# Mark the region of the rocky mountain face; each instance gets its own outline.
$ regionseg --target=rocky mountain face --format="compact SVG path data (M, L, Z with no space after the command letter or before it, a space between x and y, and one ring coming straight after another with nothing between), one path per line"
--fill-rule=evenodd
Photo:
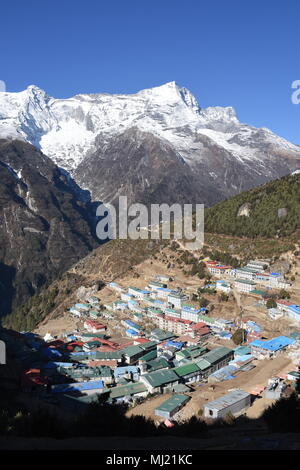
M200 201L208 204L220 198L220 194L208 181L205 189L199 184L198 177L181 156L167 140L160 138L153 134L134 127L111 139L105 147L99 146L98 150L84 160L74 171L74 177L80 185L84 187L88 184L94 199L111 202L117 205L117 199L119 195L126 195L129 202L139 202L144 204L157 203L196 203Z
M132 95L112 95L106 94L78 95L68 99L56 99L49 96L41 89L31 86L21 93L0 93L0 137L24 139L40 149L58 165L69 171L80 185L91 192L93 198L113 203L119 195L128 195L130 202L194 202L211 204L265 182L288 174L300 168L300 147L292 144L265 128L258 129L239 122L233 107L210 107L202 110L191 92L178 86L174 81L161 86L145 90Z
M0 313L4 314L23 302L43 285L49 283L98 245L94 233L91 205L88 195L77 187L66 172L58 168L51 160L30 144L19 141L2 140L0 142Z

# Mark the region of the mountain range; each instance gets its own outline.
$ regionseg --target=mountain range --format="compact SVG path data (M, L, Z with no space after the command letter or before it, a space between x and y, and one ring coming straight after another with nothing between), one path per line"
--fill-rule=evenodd
M58 166L68 171L81 187L91 192L92 199L107 202L116 202L119 195L127 195L130 202L163 202L167 203L182 202L196 202L210 205L258 185L290 173L300 168L300 147L289 142L265 128L257 128L240 122L233 107L215 107L201 108L191 92L172 81L161 86L147 89L131 95L91 94L82 94L66 99L53 98L36 86L31 86L19 93L0 92L0 136L9 139L19 139L32 144L50 158Z

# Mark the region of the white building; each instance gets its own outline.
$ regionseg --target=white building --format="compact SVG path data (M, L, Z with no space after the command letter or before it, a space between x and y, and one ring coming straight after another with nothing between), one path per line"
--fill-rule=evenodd
M256 271L252 269L246 268L238 268L235 270L236 276L237 278L247 280L254 280L256 276Z
M221 277L225 275L225 274L229 274L230 270L231 272L231 268L230 266L222 265L207 265L208 272L209 271L213 276L217 277Z
M268 310L268 315L272 320L276 320L282 317L284 313L277 308L271 308L269 309Z
M289 307L286 312L286 315L291 319L295 321L300 322L300 306L294 304L294 305L289 306Z
M137 299L143 300L149 298L150 298L151 292L151 291L144 290L134 287L129 287L128 289L128 293L134 297L139 298Z
M293 305L292 304L292 303L288 301L284 300L278 300L276 301L277 305L277 309L283 312L287 312L288 308Z
M221 280L217 280L216 283L216 290L221 291L225 293L230 293L231 289L231 287L230 283Z
M181 315L181 317L182 319L191 321L195 323L198 323L199 321L199 312L188 310L182 310Z
M133 299L133 296L127 292L123 293L121 293L121 300L125 301L126 302L127 302Z
M269 287L277 289L291 289L292 285L292 284L281 278L280 277L270 276L269 278L268 285Z
M252 281L243 279L237 279L234 281L234 285L237 291L238 290L240 292L248 293L255 289L256 284Z
M205 404L204 409L204 417L214 419L219 418L223 418L230 413L235 416L240 414L244 411L251 406L251 394L242 390L235 390L215 400Z
M248 268L256 270L257 272L264 271L269 265L269 263L262 261L250 261L246 266L246 268Z
M170 293L167 298L168 302L172 307L172 308L181 310L182 306L182 303L187 300L187 296L184 295L180 293Z

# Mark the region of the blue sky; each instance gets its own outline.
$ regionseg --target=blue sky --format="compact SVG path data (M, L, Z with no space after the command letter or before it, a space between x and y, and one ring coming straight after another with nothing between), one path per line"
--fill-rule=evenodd
M300 80L300 0L271 1L265 0L244 2L235 0L216 0L212 2L197 0L97 0L74 1L66 0L39 1L33 0L11 1L0 3L0 80L4 80L8 91L19 91L31 84L36 84L55 97L68 97L78 93L129 93L175 80L180 85L189 88L197 98L202 107L218 105L235 107L240 120L259 127L267 127L295 143L300 144L300 106L291 103L291 85L294 80Z

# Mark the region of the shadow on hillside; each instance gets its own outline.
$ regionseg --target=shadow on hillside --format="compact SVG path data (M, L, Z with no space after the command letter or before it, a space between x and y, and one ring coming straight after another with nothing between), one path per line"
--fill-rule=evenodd
M12 300L15 292L14 283L15 278L16 274L16 269L1 262L0 263L0 311L2 316L10 312L12 308Z
M51 373L43 373L52 361L74 362L66 348L53 341L60 355L55 359L51 350L51 343L46 343L37 336L31 333L26 337L16 332L12 332L6 368L0 368L0 436L13 439L22 438L41 438L66 439L106 437L111 438L121 437L138 439L145 438L158 438L158 442L164 438L189 439L201 439L201 448L205 448L205 442L218 448L243 449L266 449L289 448L289 438L285 438L285 434L291 433L295 434L300 433L300 398L297 393L300 389L300 380L296 380L294 388L289 397L280 399L263 412L261 418L253 419L243 416L236 418L229 414L224 418L208 422L203 420L200 413L181 424L177 424L171 428L166 427L163 422L159 425L152 420L141 416L127 416L128 405L107 403L108 394L100 394L96 401L89 402L77 399L84 396L79 392L72 393L61 399L51 389L50 384L64 384L73 382L55 370ZM22 359L23 370L15 367L17 357ZM33 375L24 380L24 373L29 366ZM0 339L7 340L7 330L1 329ZM132 439L128 439L128 449L132 449ZM42 371L35 375L36 371Z

